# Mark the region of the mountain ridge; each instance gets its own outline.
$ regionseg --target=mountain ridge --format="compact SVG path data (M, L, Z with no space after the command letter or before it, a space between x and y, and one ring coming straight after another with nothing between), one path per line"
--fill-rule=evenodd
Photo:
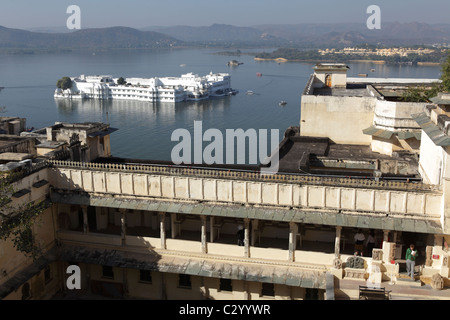
M159 47L164 48L182 44L182 41L178 40L166 35L151 31L142 31L132 28L119 26L115 27L82 29L67 33L51 33L35 32L19 29L14 29L0 26L0 48L10 48L33 49L45 48L66 49L78 49L95 48L99 49L116 48L155 48Z
M90 28L66 32L40 32L9 28L0 25L0 48L39 49L47 48L56 49L74 49L149 48L168 48L176 46L218 46L300 47L308 48L321 47L340 47L364 44L396 46L419 45L431 45L437 43L450 43L450 24L429 24L416 22L406 23L393 22L382 24L381 30L369 30L365 24L357 23L333 23L325 24L321 23L279 24L265 24L247 27L243 27L226 24L213 24L209 26L189 26L147 27L138 29L129 27L121 26L101 28Z

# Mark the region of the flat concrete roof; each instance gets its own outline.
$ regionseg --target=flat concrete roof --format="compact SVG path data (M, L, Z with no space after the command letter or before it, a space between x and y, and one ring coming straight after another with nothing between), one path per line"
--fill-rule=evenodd
M42 143L35 146L37 148L42 148L55 149L67 143L65 142L50 141L46 141Z
M411 177L412 173L417 171L418 165L418 160L415 155L408 153L395 153L391 156L378 153L372 151L369 145L336 144L328 138L299 136L297 132L297 134L284 139L280 144L279 171L290 173L305 173L343 175L371 175L377 166L377 161L383 163L383 168L387 168L384 164L402 162L408 164L408 169L398 174L394 174L391 172L384 172L384 176L406 176ZM287 130L291 130L299 127L291 127Z
M33 157L33 155L28 153L19 153L7 152L3 152L5 153L0 153L0 160L5 161L5 160L10 161L21 161L27 159L32 159Z
M439 79L433 79L411 78L369 78L347 77L347 84L400 84L404 85L409 84L429 84L437 82L441 82L441 80Z
M365 85L353 85L349 84L351 85L347 85L347 88L315 88L313 92L314 95L329 96L348 97L352 96L357 97L372 97L372 96Z

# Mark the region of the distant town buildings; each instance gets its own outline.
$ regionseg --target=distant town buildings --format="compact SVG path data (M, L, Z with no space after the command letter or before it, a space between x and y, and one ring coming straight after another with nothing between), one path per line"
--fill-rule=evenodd
M436 49L424 48L401 48L403 47L395 48L371 48L349 47L341 49L330 48L332 49L319 49L318 52L322 55L330 54L351 55L355 55L366 56L370 55L383 56L396 56L405 57L411 54L416 54L420 56L425 55L432 53L436 51Z

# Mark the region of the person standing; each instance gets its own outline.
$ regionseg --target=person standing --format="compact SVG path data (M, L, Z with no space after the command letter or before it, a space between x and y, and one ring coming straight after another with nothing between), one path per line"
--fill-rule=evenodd
M375 234L373 230L371 230L368 237L366 242L367 254L370 258L372 256L372 252L374 247L375 247L376 241Z
M414 275L415 261L418 255L417 249L416 251L415 248L414 244L410 244L410 247L407 249L405 259L406 257L406 267L408 276L410 276L412 280L415 280Z
M240 225L239 224L237 233L238 245L240 246L244 246L244 243L245 233L244 229L242 225Z
M365 237L361 229L358 229L358 231L355 235L354 237L355 243L355 256L362 256L364 247L364 243Z

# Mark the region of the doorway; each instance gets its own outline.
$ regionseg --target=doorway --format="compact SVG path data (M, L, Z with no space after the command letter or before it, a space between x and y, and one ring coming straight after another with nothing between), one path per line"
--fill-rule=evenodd
M328 73L325 77L325 83L326 87L331 88L332 84L332 76L329 74Z

